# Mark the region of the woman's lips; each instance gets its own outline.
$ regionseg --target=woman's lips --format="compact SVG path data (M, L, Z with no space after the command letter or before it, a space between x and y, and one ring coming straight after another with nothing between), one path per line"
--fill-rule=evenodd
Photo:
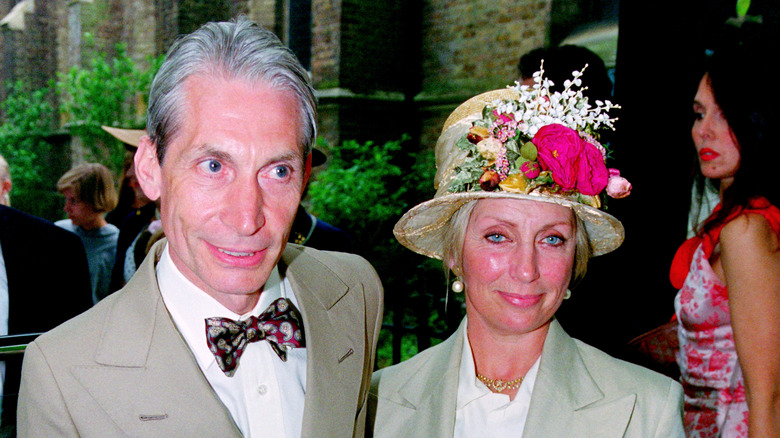
M703 161L709 161L713 160L719 156L719 154L713 150L709 148L702 148L699 152L700 159Z
M533 306L537 304L541 300L542 296L538 294L530 295L523 295L503 292L499 292L499 295L506 301L510 304L517 307L525 308Z

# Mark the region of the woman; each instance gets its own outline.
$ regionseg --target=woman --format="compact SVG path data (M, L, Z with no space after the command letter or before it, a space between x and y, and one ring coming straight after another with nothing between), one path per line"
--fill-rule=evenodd
M395 235L402 244L419 253L440 259L457 277L452 290L466 292L466 317L452 337L403 363L374 373L369 410L369 428L376 437L459 437L473 436L518 437L682 437L682 391L679 384L664 376L615 359L568 336L553 316L569 293L569 285L584 275L589 257L609 253L622 243L624 232L620 221L599 209L605 191L614 197L627 196L630 186L615 169L605 167L606 152L593 135L599 128L613 126L606 113L612 106L609 102L593 107L569 84L562 93L551 93L541 71L535 75L535 85L493 91L474 97L457 108L448 119L436 146L436 197L409 210L396 225ZM579 73L575 72L573 83L579 83Z
M772 178L777 172L779 138L776 130L780 119L776 105L779 97L774 70L765 62L763 45L757 47L747 44L734 49L715 51L699 83L693 106L695 115L692 131L701 174L717 185L720 203L695 236L683 243L672 263L671 281L679 290L675 302L680 348L677 358L685 391L685 426L688 437L780 437L780 292L780 215L777 183ZM740 90L738 77L747 71L752 84L762 84L760 92Z
M57 181L57 189L65 198L64 210L69 218L55 222L56 225L74 233L80 237L86 250L91 280L93 305L108 294L111 274L116 252L119 229L105 220L105 214L117 205L117 195L111 171L104 165L97 163L84 163L71 168Z

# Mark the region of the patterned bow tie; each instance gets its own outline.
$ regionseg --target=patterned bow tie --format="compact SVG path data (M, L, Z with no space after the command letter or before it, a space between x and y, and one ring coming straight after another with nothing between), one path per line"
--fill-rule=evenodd
M287 298L280 298L275 301L258 317L253 316L243 321L236 321L226 318L205 318L207 343L211 352L215 355L216 361L221 370L229 377L233 377L240 358L248 343L263 340L269 341L270 345L282 361L286 361L286 351L291 348L305 347L305 343L302 318L297 308Z

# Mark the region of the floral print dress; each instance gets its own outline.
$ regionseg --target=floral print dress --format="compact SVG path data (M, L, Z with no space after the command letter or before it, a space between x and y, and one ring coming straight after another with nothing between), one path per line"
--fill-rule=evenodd
M676 357L681 371L681 379L685 392L685 416L684 421L687 437L747 437L748 425L748 410L742 373L738 360L731 324L727 289L714 272L701 244L694 254L689 274L675 300L675 310L679 322L678 335L680 349Z
M681 382L685 391L685 430L688 438L731 438L748 436L748 411L743 374L739 364L734 340L726 285L719 279L709 262L719 237L722 225L702 236L696 236L685 242L678 251L673 262L670 277L674 285L679 288L675 301L679 346L677 360L681 373ZM743 213L761 214L768 219L774 231L780 235L780 211L763 198L752 200L749 206L730 215L724 223Z

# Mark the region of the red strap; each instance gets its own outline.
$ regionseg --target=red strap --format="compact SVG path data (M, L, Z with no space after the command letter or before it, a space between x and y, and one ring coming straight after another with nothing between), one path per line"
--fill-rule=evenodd
M770 204L767 199L761 197L751 199L746 208L738 207L718 226L701 235L695 236L685 241L677 251L671 265L670 280L673 286L677 289L682 288L695 252L699 245L702 244L705 257L709 258L712 254L717 243L723 226L738 216L743 213L750 213L759 214L765 217L776 234L780 235L780 209ZM717 213L721 207L720 203L713 211L711 217Z

